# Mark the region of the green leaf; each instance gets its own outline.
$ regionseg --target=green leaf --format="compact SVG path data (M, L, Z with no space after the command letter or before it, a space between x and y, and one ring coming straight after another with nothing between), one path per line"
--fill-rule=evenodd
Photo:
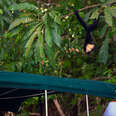
M112 16L116 17L116 9L111 9Z
M107 30L108 26L109 25L105 24L100 33L100 38L103 38L104 37Z
M52 47L52 28L51 30L50 26L47 25L45 28L45 39L47 43L48 46L51 47Z
M51 49L48 45L46 48L46 54L49 59L53 59L49 61L52 61L54 58L54 54L55 56L54 50L56 49Z
M10 6L10 10L14 11L17 10L37 10L39 8L34 5L29 3L21 3L19 4L14 4Z
M21 27L17 27L19 28L16 28L9 32L7 32L3 35L5 36L3 37L10 38L17 35L21 32L22 28Z
M37 63L41 61L40 54L39 46L37 45L39 45L38 40L35 45L34 53L35 63Z
M90 18L93 19L98 19L99 14L99 10L97 8L92 14Z
M37 23L30 25L28 28L28 29L25 33L22 39L23 40L25 40L29 38L36 29L40 24L41 23L38 24Z
M112 27L113 23L113 21L111 11L110 7L106 7L104 10L105 16L105 20L108 25Z
M99 62L102 63L106 64L109 56L108 49L109 51L109 38L108 37L104 40L103 44L100 49L99 56Z
M100 2L104 3L106 1L104 0L100 0Z
M9 24L10 22L11 24L11 19L10 21L9 17L7 17L3 16L3 20Z
M40 52L40 56L45 62L45 58L44 45L43 36L41 30L41 26L38 31L38 41L37 39L38 48Z
M21 24L23 24L31 22L33 19L29 17L20 17L22 18L18 18L13 21L10 25L8 31L9 29L9 31L18 26Z
M48 21L48 17L47 12L43 17L44 24L47 25Z
M52 36L53 40L58 47L61 47L61 43L60 30L59 26L55 23L52 25L54 26L52 30Z
M3 10L1 8L0 10L0 14L2 15L3 14Z
M86 13L84 19L84 21L87 21L89 18L92 12L93 11L90 11Z
M29 53L31 47L34 40L37 35L38 31L38 29L34 32L33 33L27 42L25 46L26 50L25 51L25 56L27 57Z
M49 60L51 65L54 67L56 66L55 61L57 57L57 53L58 54L55 48L52 48L52 49L48 46L47 46L45 51L47 56Z
M54 18L54 22L59 23L57 24L61 24L61 17L60 13L56 12L58 11L53 10L48 14L50 15L53 20Z

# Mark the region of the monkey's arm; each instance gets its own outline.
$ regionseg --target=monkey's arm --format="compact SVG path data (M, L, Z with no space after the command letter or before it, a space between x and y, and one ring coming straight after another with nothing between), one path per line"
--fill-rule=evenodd
M88 31L88 28L85 22L84 21L80 16L77 10L74 10L74 12L81 25L83 26L86 31Z

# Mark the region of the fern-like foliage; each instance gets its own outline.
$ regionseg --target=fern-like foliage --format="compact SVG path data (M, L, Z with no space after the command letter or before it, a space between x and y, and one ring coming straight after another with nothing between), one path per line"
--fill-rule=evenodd
M38 6L37 8L35 5L28 3L21 3L19 4L11 5L10 8L10 10L14 11L19 10L38 10Z
M44 62L48 59L53 60L56 55L56 50L60 47L61 47L60 29L60 23L61 25L60 19L60 15L55 11L50 11L52 10L47 11L46 9L42 9L32 4L28 3L22 3L18 4L14 4L9 7L12 13L13 12L18 11L19 13L19 14L11 24L10 24L7 35L20 27L20 33L22 33L21 37L24 42L24 51L25 49L24 55L26 58L35 56L36 62L40 62L41 60ZM49 55L45 52L48 50L49 50ZM16 34L13 35L16 37ZM18 34L17 35L18 37Z
M24 24L29 23L33 21L33 19L29 17L23 17L15 19L11 24L10 23L9 30L11 30L20 25L20 24Z
M13 16L11 11L9 11L9 6L13 4L14 4L16 3L12 0L0 0L0 31L1 35L4 31L5 33L5 31L8 27L9 25L13 20Z

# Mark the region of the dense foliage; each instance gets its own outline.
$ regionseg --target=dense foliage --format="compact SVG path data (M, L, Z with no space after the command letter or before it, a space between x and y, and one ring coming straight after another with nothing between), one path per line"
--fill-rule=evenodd
M25 72L41 74L48 75L54 75L62 77L68 77L88 79L101 80L110 82L115 83L116 75L116 53L115 55L116 47L116 9L115 0L68 0L62 1L54 0L56 1L48 0L39 1L33 0L0 0L0 70L8 71ZM101 13L99 24L97 29L92 33L94 37L94 41L96 44L96 50L88 55L83 52L84 34L84 30L76 18L73 12L73 8L79 9L81 17L89 24L91 24L93 19L97 19L100 13ZM77 95L66 95L63 100L62 95L58 95L59 99L63 102L69 101L68 107L66 104L61 104L70 108L69 110L73 109L78 99L78 105L84 99ZM98 109L100 108L98 101L93 103L94 109L96 104ZM97 98L91 98L91 101L95 100ZM82 107L81 111L86 111ZM101 99L99 102L101 103Z

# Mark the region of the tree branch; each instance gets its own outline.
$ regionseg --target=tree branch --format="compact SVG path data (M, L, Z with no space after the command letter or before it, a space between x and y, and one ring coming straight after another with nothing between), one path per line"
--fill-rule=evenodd
M78 10L79 12L92 8L94 8L102 6L102 4L93 4L95 5L87 6ZM114 2L109 2L105 5L111 5L116 4L116 1L112 1ZM67 15L70 16L74 14L73 12L69 14ZM64 16L62 17L64 17L68 16L66 15Z
M65 115L60 106L60 104L59 104L57 99L54 99L53 101L60 115L61 116L65 116Z
M91 80L95 80L102 81L112 78L110 77L95 77Z
M80 12L88 9L98 7L102 5L100 4L93 4L95 5L87 6L78 10Z
M85 10L92 8L99 7L103 4L95 4L93 5L84 7L84 8L79 9L79 12ZM110 2L105 5L111 5L116 4L116 1L112 1L114 2Z

